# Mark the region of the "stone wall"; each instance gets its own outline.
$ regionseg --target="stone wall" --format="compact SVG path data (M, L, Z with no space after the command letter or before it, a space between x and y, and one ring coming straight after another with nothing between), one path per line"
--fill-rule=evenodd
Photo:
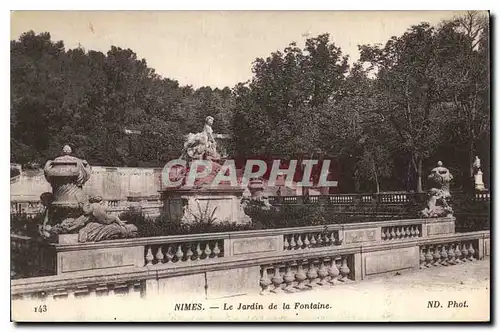
M102 166L92 166L92 175L89 180L84 186L84 194L100 195L107 200L126 200L128 196L146 196L159 195L158 191L160 190L162 169L158 168L108 167ZM51 186L46 180L42 170L37 171L25 171L21 173L18 180L11 184L11 200L38 200L40 196L43 192L51 191Z

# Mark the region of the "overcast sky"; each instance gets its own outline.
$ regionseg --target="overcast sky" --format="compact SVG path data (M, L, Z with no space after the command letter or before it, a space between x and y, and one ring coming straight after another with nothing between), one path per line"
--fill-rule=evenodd
M24 32L33 30L37 33L50 32L53 40L63 40L67 49L81 46L88 50L108 51L111 45L132 49L162 76L178 80L181 85L221 87L232 87L237 83L251 79L251 63L258 57L267 57L272 51L281 50L294 40L302 47L306 38L328 32L330 39L355 61L359 56L357 44L383 43L393 35L400 35L410 26L424 21L435 24L444 19L449 19L461 12L431 11L382 12L308 11L218 12L214 11L192 12L152 11L148 12L60 11L40 11L36 12L13 12L11 18L11 39L16 39Z

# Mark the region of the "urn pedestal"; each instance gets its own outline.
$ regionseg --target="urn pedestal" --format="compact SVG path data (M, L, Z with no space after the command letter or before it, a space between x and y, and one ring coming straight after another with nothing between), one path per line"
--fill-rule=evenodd
M198 221L206 222L210 219L216 224L227 222L241 224L247 224L251 223L251 218L245 214L241 201L244 189L232 187L202 188L183 187L176 189L162 190L161 195L163 203L163 211L170 221L178 220L184 223L194 223Z

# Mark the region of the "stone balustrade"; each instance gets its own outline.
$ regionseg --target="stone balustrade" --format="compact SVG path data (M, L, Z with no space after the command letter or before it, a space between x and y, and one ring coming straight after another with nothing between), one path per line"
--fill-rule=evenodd
M137 207L147 216L155 217L160 215L160 211L162 210L163 204L160 200L156 200L136 202L132 202L123 200L111 199L104 199L103 203L109 213L116 215L126 212L132 207ZM28 218L33 218L43 211L43 206L40 201L30 200L21 200L17 201L11 201L11 215L24 215Z
M129 266L181 265L198 261L203 261L250 254L256 254L309 251L319 249L338 248L345 244L368 244L380 242L408 242L419 238L444 234L454 234L456 221L452 218L433 218L431 219L414 219L381 221L272 229L231 232L136 238L105 241L94 243L76 243L68 244L63 241L59 243L38 244L37 254L46 256L35 258L42 265L33 267L57 274L61 274L82 271L92 268L118 268ZM12 241L32 243L29 239L19 239L14 236Z
M39 302L54 301L52 300L78 299L121 296L137 297L138 298L144 296L146 274L142 271L120 271L120 274L112 273L94 273L86 275L73 276L68 278L55 276L20 279L13 281L12 300L36 300Z
M299 250L320 247L339 245L342 243L341 234L338 230L330 230L327 225L324 227L308 227L292 229L292 230L283 235L283 250Z
M336 194L324 196L272 196L268 197L270 204L275 205L286 204L284 205L305 204L325 204L335 206L350 206L354 207L375 205L376 206L404 206L412 202L424 204L426 193L383 193L379 194ZM140 206L149 215L159 215L163 204L160 199L152 199L136 202L134 203L128 200L108 198L104 198L104 203L110 212L116 214L127 211L130 206ZM42 211L43 207L39 200L11 200L11 215L18 214L25 214L32 217ZM478 192L473 195L466 195L463 193L457 192L452 194L452 200L468 199L474 203L488 203L490 200L490 192Z
M420 246L420 268L424 268L455 265L478 259L479 255L479 245L477 240L468 240L470 241L456 242L449 242L441 244Z
M145 261L145 265L148 266L157 264L188 263L192 261L197 261L224 257L224 243L222 239L206 239L193 241L189 236L184 241L180 240L158 245L146 245Z
M422 224L416 224L414 225L392 226L382 227L381 232L381 238L383 241L401 239L409 239L422 236Z
M261 277L259 283L261 287L260 295L265 295L269 293L273 293L277 294L285 292L290 293L307 290L322 286L329 286L347 282L353 280L352 272L353 255L333 255L329 256L309 259L304 259L294 260L286 262L261 266Z
M459 234L448 234L408 239L407 241L379 241L375 243L352 243L339 246L310 248L309 250L293 250L258 253L248 253L209 259L194 260L181 264L152 264L139 267L127 266L117 269L93 269L52 276L20 279L11 281L12 300L38 298L44 301L73 298L77 299L102 296L164 296L195 293L204 298L216 298L255 293L268 294L303 291L311 288L336 286L349 282L358 282L371 277L389 272L406 271L422 268L433 268L456 264L463 264L478 259L488 258L490 254L490 233L486 231Z

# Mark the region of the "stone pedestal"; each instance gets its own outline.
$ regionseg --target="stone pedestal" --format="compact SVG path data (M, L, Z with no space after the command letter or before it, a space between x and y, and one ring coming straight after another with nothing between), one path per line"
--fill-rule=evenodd
M227 222L241 224L246 224L251 223L250 217L246 215L241 204L241 200L244 189L232 187L202 188L196 188L182 187L178 189L170 189L162 192L163 208L163 212L168 216L169 220L179 220L184 223L192 223L199 219L203 219L205 223L207 218L215 219L214 223L217 224Z
M475 189L476 190L481 191L485 191L486 189L483 180L483 174L481 170L477 170L479 171L474 175Z

